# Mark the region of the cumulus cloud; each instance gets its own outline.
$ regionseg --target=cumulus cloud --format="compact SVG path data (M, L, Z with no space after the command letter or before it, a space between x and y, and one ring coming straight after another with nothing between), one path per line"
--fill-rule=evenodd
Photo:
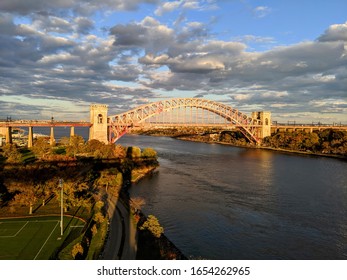
M0 3L0 11L25 15L36 12L45 11L51 12L64 11L68 9L72 9L76 12L83 13L90 13L94 12L98 9L130 10L133 10L138 8L140 4L146 3L153 4L157 4L161 0L100 0L96 1L92 0L87 0L83 1L77 0L57 0L53 1L41 0L2 0Z
M339 41L343 41L347 42L347 22L343 23L345 24L336 24L332 25L325 31L323 35L321 35L318 39L318 41L324 42Z
M116 25L110 29L110 34L114 35L115 39L114 46L121 48L141 48L146 50L146 52L159 52L167 49L168 45L173 44L174 35L174 31L166 26L161 24L153 18L147 16L142 22L138 23L133 23L126 25Z
M313 114L317 111L347 113L346 97L347 87L347 62L346 33L347 23L331 25L315 40L274 48L264 51L249 51L249 43L275 44L277 39L270 37L261 37L251 34L235 37L230 40L216 38L208 23L190 21L179 12L179 24L175 25L174 21L164 23L164 17L147 16L137 21L121 22L114 18L106 23L114 26L102 25L102 19L90 16L101 9L122 10L136 9L145 3L160 3L155 0L105 0L95 1L59 0L55 1L31 0L2 0L0 4L0 100L8 105L1 104L3 113L10 113L13 108L23 111L28 110L29 105L20 107L20 103L9 102L9 97L19 95L31 100L45 100L75 102L85 105L92 102L106 102L115 110L123 110L152 98L172 96L179 90L189 91L198 96L216 96L238 108L250 111L254 109L274 110L274 114L285 111L291 116L299 115L308 110ZM187 9L199 10L214 7L218 1L181 1L161 2L155 13L159 16L177 10L181 12ZM256 8L255 13L259 18L272 11L264 6Z

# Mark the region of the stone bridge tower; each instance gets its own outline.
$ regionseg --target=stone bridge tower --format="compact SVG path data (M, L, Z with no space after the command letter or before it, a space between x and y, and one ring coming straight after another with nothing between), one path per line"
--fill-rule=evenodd
M98 140L107 144L108 142L108 119L107 115L108 111L108 107L107 105L97 104L92 104L90 107L90 123L93 125L90 127L89 140L95 139Z
M260 120L262 125L261 126L259 129L258 134L258 138L262 139L268 136L271 136L271 112L267 111L262 111L260 112L252 112L252 118L259 120Z

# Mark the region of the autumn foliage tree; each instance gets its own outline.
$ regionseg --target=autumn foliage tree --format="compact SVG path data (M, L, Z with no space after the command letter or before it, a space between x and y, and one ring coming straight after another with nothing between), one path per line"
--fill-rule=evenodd
M32 150L37 157L42 158L46 155L50 154L52 150L51 151L51 147L48 141L44 137L40 137L36 139L33 144Z
M84 251L83 246L82 247L81 243L78 243L74 245L71 252L73 258L74 258L75 260L78 255L83 255Z
M142 157L147 158L155 158L156 160L157 156L157 152L152 148L147 148L143 149L143 150L141 154Z
M36 173L33 169L27 168L23 169L20 175L18 174L12 177L6 177L4 182L9 192L13 194L13 199L10 204L14 207L19 206L25 206L29 207L29 212L30 216L33 212L33 207L36 202L40 196L42 192L42 185L37 182L35 176ZM23 177L27 178L23 183Z
M147 230L151 232L155 237L159 238L164 231L163 227L161 227L157 218L153 215L149 215L147 219L140 228L142 230Z
M20 163L21 161L21 155L17 148L15 144L11 144L7 143L3 148L3 155L8 163Z
M326 130L311 132L298 131L292 132L280 132L276 133L271 136L264 138L263 145L275 148L287 149L301 151L309 151L317 153L343 155L347 155L347 132L342 130L326 129Z
M81 153L83 152L85 148L84 145L85 143L83 137L78 135L75 135L70 137L69 145L67 146L66 151L67 155L72 156L76 156L76 154Z

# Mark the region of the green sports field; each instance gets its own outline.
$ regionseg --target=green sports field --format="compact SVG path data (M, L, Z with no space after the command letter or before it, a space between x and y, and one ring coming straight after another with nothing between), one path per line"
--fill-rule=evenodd
M33 217L35 218L17 219L0 219L0 260L45 260L50 259L53 253L66 241L78 236L81 232L85 223L79 219L71 217L64 217L64 233L61 237L60 217Z

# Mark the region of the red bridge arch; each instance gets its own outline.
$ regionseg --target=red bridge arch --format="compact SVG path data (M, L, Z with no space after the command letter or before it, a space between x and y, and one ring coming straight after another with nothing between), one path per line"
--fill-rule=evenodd
M161 113L176 109L185 107L198 108L209 111L225 119L230 124L239 128L242 133L252 142L259 143L260 140L257 136L257 129L262 125L260 120L250 117L236 109L222 103L204 99L196 98L175 98L167 100L159 101L143 105L136 108L120 114L108 116L110 133L110 141L115 142L126 133L132 127L143 122L148 119Z

